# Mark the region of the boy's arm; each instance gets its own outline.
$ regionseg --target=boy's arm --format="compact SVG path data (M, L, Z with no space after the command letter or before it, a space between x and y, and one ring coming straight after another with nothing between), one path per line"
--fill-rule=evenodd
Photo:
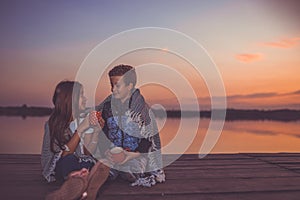
M140 156L140 153L138 152L129 152L125 150L124 149L125 156L125 160L121 163L119 164L123 164L130 160L131 160Z
M131 160L140 156L141 154L138 152L131 152L124 150L125 156L125 160L124 158L123 162L119 163L115 163L115 164L122 165L129 161L130 160ZM107 159L111 161L112 163L113 161L113 160L110 153L108 151L106 156L107 158Z

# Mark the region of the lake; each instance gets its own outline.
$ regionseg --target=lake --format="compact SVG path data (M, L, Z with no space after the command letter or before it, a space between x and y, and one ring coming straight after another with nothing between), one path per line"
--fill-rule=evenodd
M267 152L271 153L282 152L300 152L300 121L287 122L271 121L243 121L226 121L223 129L218 141L210 153L235 153L258 152ZM39 154L41 149L44 123L49 117L28 117L24 119L20 117L12 117L0 116L1 138L0 153L17 154ZM163 153L182 153L182 149L186 149L185 154L198 153L208 128L210 120L201 117L199 127L197 124L198 118L185 118L181 121L177 118L172 118L165 121L158 118L157 121L159 126L161 139L163 147L172 146L167 150L163 149ZM179 122L186 123L184 130L179 130ZM190 138L192 134L193 140L184 141L186 138ZM179 142L172 143L176 138L180 138ZM192 130L192 126L197 127L196 132Z

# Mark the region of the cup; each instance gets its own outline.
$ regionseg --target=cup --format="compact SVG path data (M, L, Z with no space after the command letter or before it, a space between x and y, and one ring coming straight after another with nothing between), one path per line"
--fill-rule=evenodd
M98 121L100 121L101 118L102 120L102 113L100 111L96 111L96 116Z
M89 121L91 125L97 125L102 117L102 113L99 111L91 111L89 115Z
M120 163L124 161L125 157L125 154L123 148L119 147L115 147L111 149L110 152L112 156L112 160L116 163Z

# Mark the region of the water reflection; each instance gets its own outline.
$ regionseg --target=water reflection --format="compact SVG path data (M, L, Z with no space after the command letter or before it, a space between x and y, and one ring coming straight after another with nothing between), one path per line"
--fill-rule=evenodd
M300 152L300 135L299 131L300 127L300 121L290 122L266 121L226 121L221 135L217 143L211 153L225 153L260 152ZM187 130L181 133L178 130L180 119L168 119L161 132L161 136L163 145L169 144L176 135L181 134L192 134ZM198 153L202 144L204 138L207 131L210 120L208 119L201 119L197 134L194 140L185 153L189 154L194 153ZM176 147L174 147L174 152L163 152L166 153L182 153L180 152L176 151ZM187 120L192 124L194 119L190 118L188 119L181 119L183 120Z
M211 153L227 153L250 152L300 152L300 121L292 122L262 121L226 121L220 138ZM1 134L0 153L13 153L24 154L33 153L35 154L40 153L42 142L44 124L48 117L30 117L23 119L20 117L6 117L2 116L0 119ZM180 119L172 118L165 121L158 119L158 123L160 127L162 146L166 147L168 145L173 146L166 152L164 148L162 153L182 153L180 149L186 149L185 154L198 153L209 125L209 119L201 119L200 122L197 133L193 133L188 128L185 130L179 131ZM187 134L195 134L195 138L191 141L184 141L184 139ZM190 118L186 118L184 122L192 126L197 120ZM183 138L181 143L176 142L176 145L173 145L174 139L179 136ZM190 142L191 144L187 146L186 142Z
M0 153L12 153L23 154L40 153L41 149L42 141L44 126L45 121L50 117L28 117L24 119L21 117L8 117L0 116L1 137L0 148Z

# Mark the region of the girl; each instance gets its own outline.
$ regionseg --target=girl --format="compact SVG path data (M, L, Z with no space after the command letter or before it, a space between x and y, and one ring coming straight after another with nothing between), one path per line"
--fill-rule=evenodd
M42 174L49 183L56 180L66 180L60 189L48 195L48 199L76 199L79 197L87 190L87 199L95 199L98 190L105 180L108 175L109 168L99 162L95 165L96 161L83 144L89 145L89 150L94 150L97 144L99 125L95 126L91 130L88 116L80 119L80 116L86 108L86 97L84 96L83 87L80 83L72 81L61 81L56 87L52 100L54 106L54 110L45 126L45 130L42 149L41 163L42 165Z

